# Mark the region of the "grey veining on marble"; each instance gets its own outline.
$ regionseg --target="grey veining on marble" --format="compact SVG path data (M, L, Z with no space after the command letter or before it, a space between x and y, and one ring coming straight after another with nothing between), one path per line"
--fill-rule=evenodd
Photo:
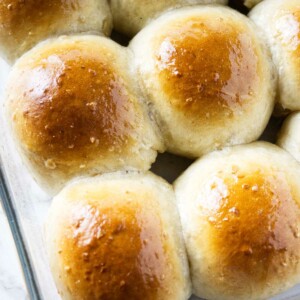
M16 250L7 219L0 204L0 300L20 300L29 299L25 286L24 280Z

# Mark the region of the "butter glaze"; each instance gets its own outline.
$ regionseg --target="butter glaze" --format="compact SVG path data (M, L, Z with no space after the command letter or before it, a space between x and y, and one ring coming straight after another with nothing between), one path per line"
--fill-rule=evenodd
M218 120L225 115L229 117L240 113L254 101L255 88L259 85L259 65L257 55L251 37L238 29L234 23L227 22L220 17L212 19L198 17L187 21L173 22L168 28L164 28L158 52L156 56L160 79L165 93L170 97L172 106L186 116L194 118L199 122L204 122L207 118Z
M39 183L52 194L59 191L67 181L77 176L89 176L118 170L131 169L148 170L155 159L158 149L163 149L163 145L157 129L147 113L142 94L134 81L129 65L131 53L125 48L106 38L93 35L81 35L56 38L47 41L37 46L17 61L10 74L6 88L6 111L18 149Z
M80 157L84 160L100 154L105 155L112 151L120 153L130 145L130 133L133 129L135 118L133 114L134 106L127 91L122 79L109 63L109 56L99 56L95 53L89 53L88 48L76 45L72 46L68 45L57 50L50 49L40 55L39 59L27 65L24 69L20 70L17 83L18 89L23 91L23 95L12 104L16 107L13 119L16 129L20 134L20 138L27 149L47 159L51 159L57 166L67 160L71 161Z
M262 287L270 282L275 278L283 278L298 268L300 256L300 230L299 226L300 210L290 185L283 173L277 172L269 173L259 167L250 173L242 169L234 169L231 174L219 174L208 180L207 194L199 195L198 202L202 208L201 213L209 225L210 239L209 243L213 252L218 254L214 262L215 274L218 283L222 288L222 278L230 279L233 289L249 288L247 281L253 285Z
M82 4L77 0L54 0L50 1L40 0L2 0L0 6L0 24L4 27L8 28L10 35L21 34L20 30L27 30L29 25L32 31L31 33L27 32L29 34L34 34L34 30L37 30L36 25L41 25L41 21L45 24L54 18L58 20L63 17L69 15L82 8ZM26 24L25 29L24 24Z
M0 2L0 52L3 57L12 63L19 57L38 43L50 37L72 33L91 32L104 33L106 36L110 34L112 23L110 11L106 0L54 0L50 1L44 0L5 0Z
M131 42L129 46L134 52L136 65L143 90L147 96L150 106L161 129L168 152L180 155L196 158L214 150L233 145L248 143L258 139L265 127L273 110L275 97L276 77L271 58L263 39L256 34L257 28L248 18L231 9L220 6L203 6L199 5L173 10L158 18L142 30Z
M249 144L226 148L220 151L216 151L202 157L187 169L175 182L175 192L183 226L183 231L191 268L192 280L195 294L202 299L231 300L235 299L248 300L270 299L274 296L286 291L299 283L300 279L300 191L298 180L300 173L299 164L289 154L273 144L262 142L256 142Z
M148 214L146 208L136 207L132 210L131 203L124 203L120 206L98 208L88 204L75 206L71 212L70 227L68 228L60 248L65 272L61 275L66 278L67 285L73 295L82 299L157 299L157 290L166 288L164 282L170 274L167 265L166 254L168 250L165 243L165 237L161 234L162 230L160 219L156 213Z
M180 228L180 223L172 187L161 179L150 173L132 172L116 172L80 180L69 185L54 198L50 211L46 228L46 238L51 268L57 287L62 299L73 299L90 300L97 299L118 300L129 299L138 300L142 299L151 300L184 300L190 297L190 285L188 267L185 250Z

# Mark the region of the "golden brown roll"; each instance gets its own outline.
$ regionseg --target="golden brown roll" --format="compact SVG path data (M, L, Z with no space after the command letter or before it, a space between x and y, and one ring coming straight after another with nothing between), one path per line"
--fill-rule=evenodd
M279 133L277 142L278 146L279 146L287 151L299 162L300 162L300 133L299 135L300 129L300 112L296 112L298 113L291 114L285 121Z
M94 32L109 35L112 27L112 20L110 11L106 0L53 0L49 1L45 0L4 0L0 2L0 52L3 57L12 62L22 54L31 48L39 42L49 37L69 33Z
M157 0L111 0L110 2L113 18L114 28L118 31L130 37L134 36L137 33L148 23L152 20L159 16L163 12L184 6L199 4L227 4L228 0L163 0L165 1Z
M292 111L300 109L300 4L299 0L265 0L254 8L250 13L250 17L259 27L266 37L268 41L279 76L278 91L278 101L282 108L292 110Z
M69 185L54 199L47 222L46 231L46 239L51 268L57 287L62 299L74 299L89 300L98 299L121 300L186 300L190 295L190 283L188 266L174 194L172 187L161 179L149 173L144 174L134 173L125 174L115 173L87 179Z
M130 45L135 54L135 62L138 74L144 91L148 98L149 104L157 119L169 151L178 154L193 157L198 157L214 149L229 145L247 143L257 139L264 130L273 109L276 78L270 56L263 41L256 33L257 29L254 24L244 16L231 9L219 6L195 6L190 8L178 9L162 16L142 30L133 40Z
M131 54L127 49L104 37L91 36L75 36L56 39L41 44L26 54L15 64L8 80L6 102L9 120L12 124L13 131L22 153L27 163L33 171L36 178L43 186L49 190L57 191L66 181L76 176L106 172L124 169L133 169L148 170L155 159L157 154L156 150L162 149L160 140L142 102L143 99L131 73Z
M183 229L184 237L189 257L194 293L202 298L210 300L229 300L240 299L251 300L268 299L272 296L285 290L300 282L300 188L299 184L300 172L299 164L287 153L274 145L262 142L234 147L211 153L194 163L175 183L175 193L177 198Z

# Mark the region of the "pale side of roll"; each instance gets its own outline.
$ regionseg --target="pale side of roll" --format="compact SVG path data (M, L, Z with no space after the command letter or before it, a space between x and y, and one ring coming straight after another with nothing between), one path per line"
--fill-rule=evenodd
M50 192L56 192L69 180L76 176L91 175L125 169L148 170L156 158L157 150L163 150L161 139L155 129L155 125L149 117L140 91L135 81L131 64L131 52L127 49L104 37L92 36L73 36L53 39L39 45L17 61L11 72L6 89L6 108L16 142L25 161L32 171L34 176L40 184Z
M295 158L300 162L300 114L298 111L297 113L291 114L285 121L279 133L277 142L278 146L279 146L287 151Z
M165 1L157 0L111 0L110 3L113 17L114 27L116 30L130 37L134 36L137 33L151 21L157 17L161 14L166 11L185 6L200 4L227 4L228 0L163 0Z
M282 108L294 111L300 109L300 0L265 0L254 8L250 13L249 16L260 28L267 38L279 76L278 91L278 101Z
M87 32L103 33L109 36L112 26L112 19L109 7L106 0L53 0L49 1L45 0L28 0L24 1L16 0L3 0L0 4L0 54L10 62L13 62L25 52L34 46L39 42L50 37L65 34Z
M247 18L234 10L220 6L196 6L188 8L179 9L163 15L143 29L130 43L130 48L135 52L135 63L142 87L163 134L168 151L177 154L192 157L198 157L212 150L231 145L248 143L257 139L266 127L274 106L276 79L275 70L269 53L262 37L256 34L258 30L254 24Z
M177 199L183 228L183 232L189 257L194 293L202 298L210 300L250 300L269 299L274 295L284 291L300 282L300 188L299 184L300 168L296 160L286 152L274 145L263 142L257 142L252 144L234 147L214 152L200 159L189 168L175 183L175 192Z
M123 173L119 172L86 179L68 185L63 191L54 198L46 225L46 239L51 269L59 292L63 300L81 299L86 300L101 299L120 300L129 299L162 300L185 300L189 298L191 292L188 266L179 217L173 189L170 185L158 177L150 173Z

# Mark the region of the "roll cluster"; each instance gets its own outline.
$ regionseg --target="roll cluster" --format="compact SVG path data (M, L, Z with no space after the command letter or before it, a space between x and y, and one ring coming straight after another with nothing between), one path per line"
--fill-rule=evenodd
M46 245L54 279L62 299L159 300L186 300L193 294L207 300L246 299L265 299L284 291L300 282L300 186L297 180L300 176L300 141L298 137L299 117L296 112L289 118L280 133L277 144L291 154L270 143L257 142L270 120L273 111L283 116L300 109L300 0L235 1L237 5L255 6L248 17L227 6L227 0L190 0L144 1L130 0L14 1L0 3L0 54L13 64L6 87L4 109L18 151L37 182L54 197L46 224ZM171 185L149 171L158 154L166 152L197 160ZM124 41L133 38L126 48L108 37L114 27Z

